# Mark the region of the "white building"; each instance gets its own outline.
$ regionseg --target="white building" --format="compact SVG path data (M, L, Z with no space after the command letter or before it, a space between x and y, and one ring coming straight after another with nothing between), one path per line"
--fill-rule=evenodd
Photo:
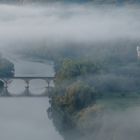
M140 60L140 46L137 46L137 55Z

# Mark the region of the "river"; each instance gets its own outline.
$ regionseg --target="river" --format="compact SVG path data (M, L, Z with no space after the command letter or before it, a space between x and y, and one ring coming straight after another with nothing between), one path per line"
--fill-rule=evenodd
M1 112L0 119L0 139L5 140L10 140L8 139L17 140L47 140L45 139L54 140L62 140L62 138L59 134L55 129L52 122L48 117L46 111L49 106L48 98L41 97L37 98L37 97L32 98L32 97L17 98L11 97L12 98L4 97L6 98L1 97L0 100L0 114ZM21 60L15 61L13 58L12 62L14 63L15 67L15 75L18 76L35 76L33 75L40 76L50 76L54 75L53 66L49 64L43 64L38 62L34 62L25 60ZM15 80L10 84L8 89L10 93L15 94L20 94L24 89L24 85L25 87L24 81L20 80ZM39 94L43 92L45 89L46 83L42 80L36 80L31 82L31 92L35 94Z

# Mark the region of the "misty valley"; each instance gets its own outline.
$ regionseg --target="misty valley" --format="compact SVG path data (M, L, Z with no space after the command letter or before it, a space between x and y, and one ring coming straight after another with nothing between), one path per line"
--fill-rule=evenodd
M48 140L139 140L140 136L140 68L140 22L139 18L140 8L140 0L77 0L73 1L67 0L14 0L10 1L6 0L0 0L0 125L0 139L5 140Z

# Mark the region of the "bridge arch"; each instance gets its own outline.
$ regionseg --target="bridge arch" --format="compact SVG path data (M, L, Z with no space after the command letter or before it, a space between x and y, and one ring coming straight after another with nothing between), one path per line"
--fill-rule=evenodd
M0 81L2 82L4 86L2 95L5 96L14 96L16 95L12 95L11 90L9 89L11 85L12 82L13 84L13 81L18 80L23 81L23 83L22 84L25 90L26 91L20 94L20 93L16 96L38 96L39 95L38 94L33 94L35 93L31 91L30 92L31 88L30 86L31 86L30 82L35 81L39 81L37 80L43 81L44 84L43 87L40 88L44 88L44 91L43 89L41 95L40 93L39 96L45 96L48 95L51 89L52 88L53 88L52 84L50 84L54 81L55 77L0 77ZM37 83L36 85L38 85Z
M23 93L25 89L25 85L26 85L23 79L12 79L12 81L8 84L8 88L7 89L11 96L21 96Z
M37 96L44 94L46 90L47 85L48 85L45 79L37 78L39 79L31 79L29 82L29 90L31 95L39 95Z

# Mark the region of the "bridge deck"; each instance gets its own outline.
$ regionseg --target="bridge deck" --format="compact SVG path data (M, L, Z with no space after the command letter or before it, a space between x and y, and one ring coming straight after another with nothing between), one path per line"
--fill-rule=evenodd
M51 79L49 80L56 78L54 77L25 77L19 76L21 77L16 76L18 77L0 77L0 79Z

